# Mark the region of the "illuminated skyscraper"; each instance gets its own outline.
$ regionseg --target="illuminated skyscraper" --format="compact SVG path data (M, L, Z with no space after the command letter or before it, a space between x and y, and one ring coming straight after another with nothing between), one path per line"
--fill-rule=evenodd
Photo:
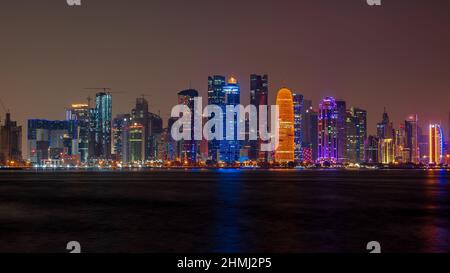
M95 135L95 155L96 159L111 159L112 135L112 97L110 93L101 92L96 94L96 98Z
M379 153L378 157L380 161L380 163L385 164L391 164L395 162L394 157L394 143L393 139L381 139L379 142L379 147L378 151Z
M74 120L78 121L78 126L79 134L78 153L80 157L80 161L85 164L88 160L89 154L89 131L90 133L89 121L90 117L89 106L88 104L72 104L71 107L66 109L66 120L71 121L69 120Z
M337 109L337 122L338 138L337 136L338 144L338 162L342 163L346 161L347 142L347 138L346 131L348 125L347 122L347 113L346 102L341 100L342 101L336 101Z
M405 122L405 131L406 139L405 148L408 148L410 151L410 156L408 162L416 164L420 163L420 153L418 143L418 114L414 114L409 116L407 120Z
M317 160L318 152L318 116L317 112L313 109L311 100L304 100L302 112L302 149L303 151L307 150L308 155L311 155L306 158L301 159L304 161L311 162Z
M128 156L128 162L131 163L141 163L144 159L145 153L144 155L145 150L144 143L144 134L145 136L144 126L141 125L137 123L134 123L127 128L128 134L128 147L129 151Z
M379 152L378 154L379 142L379 138L375 136L370 136L366 139L365 144L365 162L367 163L374 164L379 163L379 157L378 159Z
M338 147L337 132L338 134L337 125L337 105L335 99L331 97L326 97L320 104L319 108L318 127L318 162L325 162L336 163L338 158Z
M178 93L178 104L182 105L186 105L190 110L191 114L190 127L189 124L183 125L183 130L190 131L191 140L183 140L180 149L181 147L180 153L181 159L183 163L192 165L197 162L198 145L200 144L195 140L194 135L194 124L195 126L194 117L194 99L198 97L198 91L193 89L188 89Z
M226 84L226 80L224 76L216 75L208 78L208 105L217 105L221 107L224 112L225 110L225 99L226 101L224 87ZM218 162L220 155L220 140L209 140L208 150L209 156L213 162ZM223 117L211 117L210 119L216 118L222 120L223 120Z
M240 142L238 139L238 130L237 126L239 121L237 113L234 113L234 117L227 121L227 115L231 115L231 113L227 113L227 114L224 118L224 131L228 127L232 128L233 132L231 136L234 140L226 140L227 136L223 141L220 142L220 161L225 162L231 164L235 162L239 161L240 155ZM228 82L223 89L225 93L225 106L236 106L240 104L240 88L238 83L235 78L231 77Z
M6 113L5 121L3 126L0 126L0 165L4 165L11 161L19 163L22 159L22 126L17 126L17 122L11 120L11 116L10 113Z
M279 108L279 145L275 153L275 161L279 163L285 163L294 162L294 148L295 150L294 141L294 105L292 93L289 89L282 88L278 93L276 103Z
M301 162L303 161L302 152L302 126L303 118L302 114L303 110L303 105L304 99L303 95L294 93L293 95L294 109L294 138L295 148L294 157L296 162Z
M113 153L116 160L121 160L126 162L128 161L127 157L123 160L123 153L128 154L128 143L126 142L128 138L126 131L128 127L132 121L131 114L119 114L114 118L113 123L112 133L113 137L113 148L112 155Z
M393 125L389 118L389 116L385 108L384 110L382 120L381 122L377 124L377 137L381 139L392 139L393 137Z
M443 131L441 126L437 124L431 124L429 127L429 163L432 164L440 164L444 162L444 136Z
M269 82L268 75L254 75L254 74L250 76L250 104L255 106L258 112L258 120L260 119L259 106L264 105L268 105L268 97L269 89L268 91ZM249 141L249 145L250 147L248 155L250 160L257 161L257 160L261 161L266 162L268 158L268 153L260 151L261 144L260 133L259 134L260 129L258 124L258 141Z

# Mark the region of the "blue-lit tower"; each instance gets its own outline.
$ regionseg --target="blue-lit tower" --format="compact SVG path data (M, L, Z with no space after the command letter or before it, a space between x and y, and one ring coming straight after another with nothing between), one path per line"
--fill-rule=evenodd
M295 93L293 94L294 114L294 148L295 146L294 153L294 158L296 162L302 162L303 160L302 153L302 149L303 135L302 131L303 115L302 117L304 99L303 95Z
M338 115L337 110L337 105L335 99L331 97L327 97L323 99L319 106L318 125L318 161L323 162L336 163L338 158L338 141L337 118Z
M226 79L224 76L217 75L208 77L208 105L217 105L221 107L224 112L225 110L225 102L226 98L224 88L226 84ZM210 159L214 162L218 162L220 155L220 140L212 140L208 142L208 155ZM216 118L223 119L223 117L211 117L210 119Z
M95 123L95 155L96 159L111 159L112 129L112 97L110 93L101 92L96 94Z
M233 128L233 140L226 140L226 133L224 140L220 142L220 161L228 163L233 163L239 161L240 155L240 142L238 139L238 130L237 126L239 121L238 118L238 114L234 111L234 118L227 121L226 114L224 117L224 132L226 131L227 125ZM225 105L234 107L240 104L240 89L239 85L237 81L234 77L231 77L228 82L223 89L225 93ZM231 124L227 124L228 121Z

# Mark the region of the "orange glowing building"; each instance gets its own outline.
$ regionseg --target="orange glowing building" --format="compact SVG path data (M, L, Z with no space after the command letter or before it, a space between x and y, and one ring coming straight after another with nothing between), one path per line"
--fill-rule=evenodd
M440 125L436 124L432 124L430 125L429 136L429 154L430 164L439 164L444 162L444 150L443 133L442 128Z
M285 163L294 162L294 152L295 148L294 141L294 108L293 97L292 92L288 89L284 88L279 90L276 103L279 108L279 145L275 153L275 158L276 162L281 163Z

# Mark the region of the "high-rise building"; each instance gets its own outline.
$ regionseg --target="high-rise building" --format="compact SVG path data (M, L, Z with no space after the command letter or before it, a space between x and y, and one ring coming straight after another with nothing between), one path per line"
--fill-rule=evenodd
M16 162L18 163L22 161L22 126L17 126L17 122L11 120L11 116L10 113L6 113L5 121L3 126L0 126L0 165L6 165L7 163Z
M133 108L131 112L131 116L133 123L137 123L143 126L144 133L143 137L144 141L144 158L148 160L151 158L151 137L149 125L149 115L150 115L148 102L145 97L141 97L136 99L135 108Z
M191 138L190 140L183 140L181 146L181 159L185 164L189 164L191 165L197 163L197 159L198 147L199 142L195 140L194 133L194 124L195 126L194 117L194 106L195 104L194 99L198 97L198 91L193 89L188 89L178 93L178 104L188 106L191 113L191 118L189 124L183 124L183 131L189 131Z
M439 124L431 124L429 127L429 163L432 164L439 164L444 163L444 136L442 128Z
M357 162L360 163L364 162L365 156L365 142L367 138L367 111L359 108L352 108L351 110L353 113L356 119L357 137L357 147L356 154Z
M131 124L127 129L128 133L128 161L130 163L140 163L144 161L145 155L145 130L143 125L136 123Z
M347 110L345 122L345 134L342 134L346 136L345 145L345 152L343 157L346 163L359 163L358 156L358 129L357 125L358 123L357 118L353 110Z
M347 144L347 137L346 133L348 124L347 123L347 109L346 102L342 100L338 100L337 102L336 100L337 112L337 128L338 134L337 132L338 150L338 162L342 163L348 161L346 160Z
M318 127L318 161L323 162L336 163L338 158L337 121L337 107L335 99L331 97L325 97L320 104L319 108Z
M46 160L52 160L61 161L69 157L72 159L78 159L78 121L74 120L64 121L53 121L33 119L28 121L28 153L30 162L40 165Z
M394 157L394 142L392 138L388 139L381 139L380 138L378 151L379 155L378 156L380 163L385 164L391 164L395 162Z
M295 150L294 141L294 105L292 93L289 89L283 88L278 93L276 103L279 108L279 145L275 152L275 161L279 163L285 163L294 162L294 148Z
M304 97L300 94L294 93L293 95L294 111L294 146L295 144L294 158L296 162L301 162L303 161L302 150L303 138L302 133L302 129L303 115L302 117L303 107Z
M208 78L208 105L216 105L222 108L222 111L225 111L225 99L226 101L224 87L226 84L226 80L224 76L216 75ZM211 140L209 142L208 151L210 159L214 162L218 162L220 158L220 140ZM216 117L214 116L209 119L216 119L223 120L224 117Z
M130 114L118 114L115 119L114 117L113 124L112 132L113 138L113 146L112 155L113 153L115 159L117 160L121 160L124 158L122 157L124 150L126 150L129 144L125 143L124 142L124 138L127 139L126 134L124 136L124 132L131 123L132 119Z
M301 160L308 162L312 162L317 160L318 152L318 114L314 111L311 100L304 100L302 112L303 121L302 124L302 150L307 151L308 155L311 154L311 156L305 157Z
M66 120L71 121L77 120L78 126L78 134L79 136L78 151L80 158L81 163L87 163L89 156L89 143L90 137L89 139L90 129L90 112L88 104L72 104L70 107L66 109Z
M420 162L420 153L418 143L418 114L414 114L409 116L407 120L405 122L405 127L406 143L405 148L408 148L410 152L410 156L408 162L409 163L419 164Z
M258 75L252 74L250 77L250 104L255 106L257 110L258 114L258 120L260 119L259 106L268 105L269 85L269 80L268 75ZM261 161L266 162L268 159L268 153L266 152L260 151L260 149L262 142L260 138L260 128L258 123L258 129L257 133L258 137L258 140L254 141L255 140L249 141L249 146L250 148L248 154L249 159L255 161Z
M110 93L101 92L96 94L95 122L95 155L94 153L96 159L111 159L112 137L112 97Z
M224 118L224 131L228 127L232 128L233 132L231 136L234 140L227 140L226 138L220 142L220 161L230 164L237 162L240 158L240 153L241 141L238 140L238 134L239 136L238 128L239 118L236 112L234 112L232 120L228 118L231 113L227 113ZM240 88L237 80L233 77L231 77L228 82L223 88L225 95L225 105L234 107L240 104Z
M379 157L378 159L379 152L378 154L379 142L379 138L375 136L368 136L365 143L365 162L371 164L375 164L379 163Z
M393 139L393 125L389 118L389 116L385 109L383 113L382 121L381 122L377 124L377 137L381 139Z

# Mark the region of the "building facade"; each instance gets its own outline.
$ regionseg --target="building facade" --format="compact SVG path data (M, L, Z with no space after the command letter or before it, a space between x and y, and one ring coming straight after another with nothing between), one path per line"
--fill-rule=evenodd
M292 92L288 89L284 88L278 92L276 103L279 108L279 129L278 133L279 137L279 143L278 147L275 152L275 161L282 164L293 162L295 161L294 152L295 148L294 137L294 105Z

